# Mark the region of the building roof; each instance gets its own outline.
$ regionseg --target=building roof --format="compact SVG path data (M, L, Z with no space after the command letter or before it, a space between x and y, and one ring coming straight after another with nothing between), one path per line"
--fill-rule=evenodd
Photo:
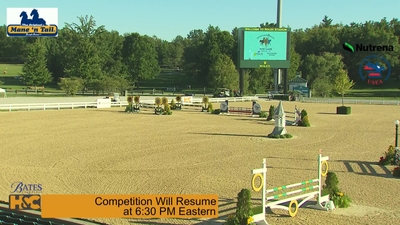
M297 77L289 81L289 83L304 83L309 82L305 79L300 77Z

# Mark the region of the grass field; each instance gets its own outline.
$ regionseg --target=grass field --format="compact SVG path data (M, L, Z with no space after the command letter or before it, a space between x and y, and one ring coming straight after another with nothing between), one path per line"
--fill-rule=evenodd
M220 224L236 207L235 197L242 188L250 188L252 169L261 168L262 158L267 158L268 168L268 188L309 180L317 177L317 150L322 149L324 155L330 156L329 168L338 174L340 188L353 199L351 208L325 212L301 207L297 216L290 219L285 211L275 210L267 215L267 221L272 224L286 225L301 224L350 224L354 225L377 224L397 224L400 218L397 194L400 180L392 177L390 173L391 166L383 167L377 165L379 158L394 140L394 120L398 119L398 106L352 106L353 115L343 116L335 115L336 105L284 102L285 110L292 110L296 104L300 109L306 109L312 126L308 128L291 126L286 128L295 138L287 140L272 140L264 137L273 130L274 124L261 118L222 116L200 113L200 109L187 109L176 111L170 116L154 116L153 111L145 110L139 114L125 114L123 108L49 111L15 112L1 114L0 121L3 131L0 153L2 157L1 170L6 171L0 178L0 200L8 200L9 184L18 181L43 184L43 194L219 194L220 218L205 221L201 220L165 219L159 220L121 219L95 219L112 224L149 224L156 225L179 224ZM278 102L260 102L264 110ZM250 107L248 103L230 103L233 106ZM254 198L260 198L259 194L252 192Z
M19 76L22 71L22 64L0 64L1 76ZM4 71L6 71L6 74L4 74Z

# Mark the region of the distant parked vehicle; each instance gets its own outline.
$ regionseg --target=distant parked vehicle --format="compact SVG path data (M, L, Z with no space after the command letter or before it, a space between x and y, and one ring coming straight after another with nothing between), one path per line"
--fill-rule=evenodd
M213 97L230 97L230 89L224 88L218 88L214 93Z

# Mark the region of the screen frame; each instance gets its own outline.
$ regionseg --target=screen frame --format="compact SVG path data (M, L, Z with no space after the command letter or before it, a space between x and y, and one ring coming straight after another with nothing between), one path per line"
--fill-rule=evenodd
M238 61L239 68L247 69L254 68L268 68L281 69L290 68L290 47L291 41L290 37L291 29L289 28L257 28L243 27L238 29L238 57L239 63ZM273 32L281 32L283 31L287 33L286 59L287 60L244 60L244 32L264 32L266 31Z

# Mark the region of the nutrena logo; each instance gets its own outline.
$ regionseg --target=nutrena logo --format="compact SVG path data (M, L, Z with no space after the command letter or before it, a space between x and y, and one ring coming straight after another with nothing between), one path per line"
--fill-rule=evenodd
M350 44L346 42L343 45L343 49L350 52L354 53L356 51L362 51L366 52L371 51L380 51L378 52L385 51L394 51L394 47L391 45L374 45L370 44L368 45L360 44L356 44L356 46L355 48Z
M369 44L371 45L356 44L356 51L393 51L393 46L376 46Z

